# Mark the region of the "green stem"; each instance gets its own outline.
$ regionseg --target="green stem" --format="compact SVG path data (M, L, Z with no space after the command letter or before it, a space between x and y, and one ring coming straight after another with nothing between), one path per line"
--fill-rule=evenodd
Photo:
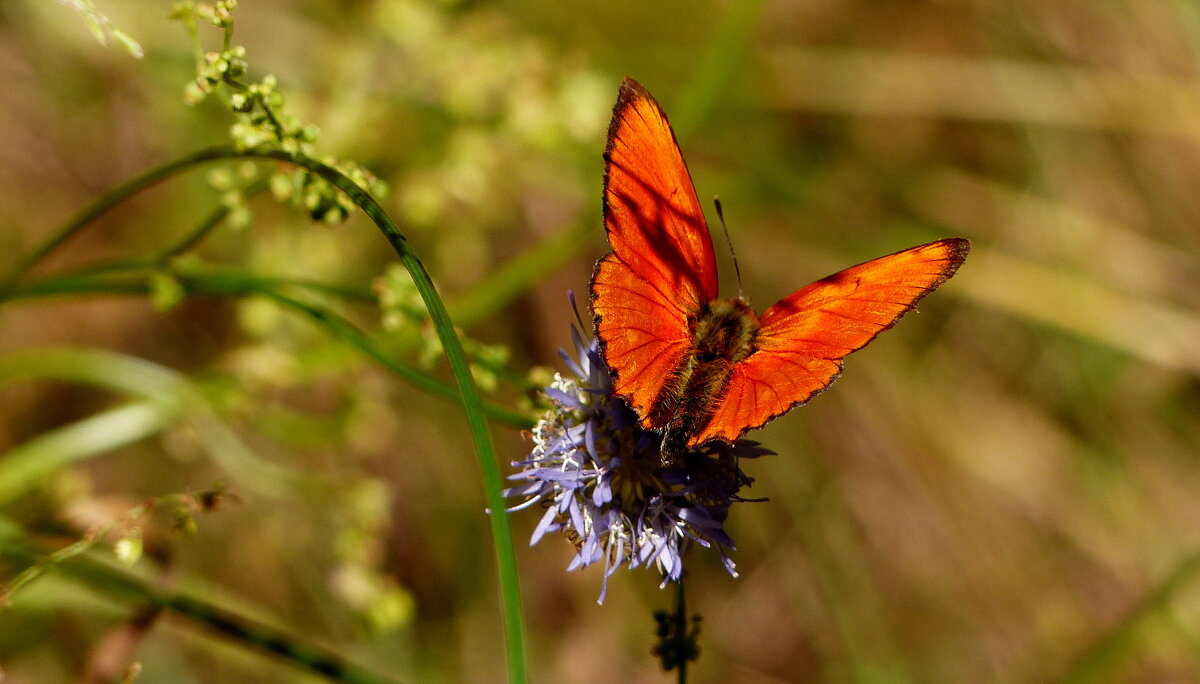
M160 264L164 264L195 246L224 220L230 211L229 207L222 205L213 211L190 233L173 245L164 250L157 256L153 257L153 261ZM268 186L268 181L260 178L239 191L244 198L248 198L265 190Z
M448 401L460 402L460 395L456 388L418 369L399 362L385 349L343 317L330 310L279 292L279 286L310 288L343 296L356 296L356 291L315 282L253 276L241 272L223 271L212 274L196 274L178 275L179 283L189 295L244 296L255 295L264 296L306 315L332 335L356 348L388 370L415 387L435 397ZM148 263L126 263L94 267L78 274L31 283L10 292L10 300L68 294L97 293L146 294L151 290L145 275L137 274L132 277L113 277L101 278L94 275L136 271L155 272L157 267ZM491 420L518 430L532 429L532 421L525 415L486 401L483 409Z
M510 682L526 682L528 678L524 655L524 628L514 544L502 492L503 484L496 455L489 434L482 400L474 383L462 345L447 311L428 274L405 237L376 200L350 178L333 167L320 161L275 150L247 152L251 156L274 159L298 165L320 176L347 194L379 227L408 270L418 291L422 296L460 392L467 421L483 476L499 573Z
M193 295L241 295L264 294L263 290L274 288L294 288L357 302L376 303L378 299L369 289L352 285L332 283L315 280L252 274L238 269L190 265L185 269L173 269L160 263L156 259L99 263L75 270L66 271L16 287L9 293L9 299L14 300L71 294L102 293L130 293L143 294L148 291L147 276L167 271Z
M236 150L228 147L215 147L193 153L158 167L128 181L104 194L19 263L0 285L0 301L5 300L20 280L41 261L81 231L85 226L110 209L140 191L166 179L176 173L207 162L241 156Z
M688 624L685 591L685 575L681 574L676 583L677 587L676 598L675 628L677 637L682 638L688 634ZM678 684L687 684L687 669L688 659L685 655L679 659L677 680Z
M351 344L389 370L429 393L440 398L458 402L462 398L454 388L416 369L397 362L385 351L347 321L333 312L315 307L275 291L267 291L266 295L285 305L304 312L343 340ZM485 414L496 421L516 429L530 429L533 425L527 416L484 401L482 405Z
M108 596L118 596L154 608L172 611L194 624L205 627L224 637L251 644L296 666L335 681L353 684L390 684L394 681L346 662L335 653L311 644L305 644L295 637L224 608L179 592L163 592L130 572L100 561L88 554L74 554L69 557L56 556L56 560L50 560L40 555L27 540L15 538L13 534L1 534L0 539L0 558L19 566L53 568L75 580L102 591Z
M229 207L223 205L216 208L191 231L175 243L160 251L158 255L144 260L134 260L103 262L78 269L59 273L57 279L69 281L83 277L115 272L148 270L157 271L168 265L171 260L181 255L192 248L202 240L226 218L230 212ZM241 189L242 193L246 198L267 189L268 182L263 178ZM347 295L334 292L340 296L351 296L358 299L375 300L370 293L360 293L356 291L355 295ZM19 297L21 289L13 283L8 294L10 299ZM41 248L47 253L57 245L45 245ZM320 287L322 284L310 280L312 287Z

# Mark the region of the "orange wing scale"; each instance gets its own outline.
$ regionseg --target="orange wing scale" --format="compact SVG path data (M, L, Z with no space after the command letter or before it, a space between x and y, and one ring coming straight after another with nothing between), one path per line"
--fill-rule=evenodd
M627 78L622 84L608 135L604 197L605 224L612 252L597 264L590 290L597 334L613 374L614 392L627 398L649 429L648 414L664 384L692 347L689 318L717 294L715 257L700 204L667 118L655 100L636 82Z
M733 441L750 429L757 428L826 389L840 374L844 357L860 349L914 308L918 301L953 275L966 257L971 244L963 238L941 240L868 261L808 285L776 303L761 316L755 352L734 368L733 374L714 413L705 427L688 444L694 446L713 439Z

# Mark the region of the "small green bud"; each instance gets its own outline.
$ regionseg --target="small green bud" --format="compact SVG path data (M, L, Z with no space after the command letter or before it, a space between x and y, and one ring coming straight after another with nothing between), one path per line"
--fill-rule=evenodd
M135 564L141 557L143 550L143 542L140 535L132 535L121 538L114 544L114 552L117 558L121 563L131 566Z
M118 29L112 29L112 36L116 42L122 46L132 57L139 59L143 57L145 53L140 43L124 32Z
M227 190L233 187L233 178L229 169L223 168L217 168L209 171L206 176L206 180L211 187L217 190Z
M272 175L269 180L269 186L272 196L278 201L285 201L289 199L293 196L295 189L294 179L291 174L280 172Z
M411 622L415 614L415 602L412 594L399 588L390 587L383 590L367 607L367 618L375 632L379 633L393 630Z
M176 508L172 513L174 520L174 528L181 533L185 535L190 535L195 534L198 530L198 524L194 516L187 510L183 508Z
M301 201L304 208L311 212L315 212L321 204L323 200L322 194L319 190L309 187L303 196Z
M498 385L498 376L490 369L473 363L468 365L472 376L478 386L483 392L488 393L494 392Z
M278 118L282 129L280 132L284 137L294 137L301 128L301 123L296 116L288 114Z
M176 2L172 7L168 15L168 19L175 20L188 18L194 16L195 12L195 3L190 1Z
M259 172L257 165L251 161L243 161L237 168L237 174L240 179L244 181L252 181L258 178Z
M253 216L252 212L246 204L242 203L232 208L227 215L226 220L227 225L232 229L237 230L244 230L251 224Z
M191 81L184 89L184 101L189 106L197 104L204 100L207 96L208 90L197 81Z
M186 298L186 290L173 274L158 272L150 276L149 283L150 290L149 294L152 305L156 311L165 312L174 308Z

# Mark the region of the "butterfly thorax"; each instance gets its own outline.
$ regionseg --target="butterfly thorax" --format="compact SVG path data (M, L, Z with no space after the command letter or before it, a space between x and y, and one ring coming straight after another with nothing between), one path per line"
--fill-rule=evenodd
M754 343L759 325L758 317L745 299L738 297L726 300L714 300L706 304L698 314L693 328L694 354L702 363L723 359L731 363L744 359L754 351Z
M652 423L665 427L662 450L664 463L670 464L687 446L692 437L700 432L710 420L724 389L729 382L736 364L754 353L759 323L758 317L745 299L738 297L726 300L714 300L704 305L691 322L692 346L659 395L651 412Z

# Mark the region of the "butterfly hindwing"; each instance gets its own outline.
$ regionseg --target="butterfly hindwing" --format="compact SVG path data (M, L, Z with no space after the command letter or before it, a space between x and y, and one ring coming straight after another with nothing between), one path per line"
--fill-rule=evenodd
M614 391L627 399L641 418L646 429L657 427L649 423L649 416L665 384L684 360L691 347L687 313L661 291L646 286L645 279L612 252L597 264L592 285L593 310L596 317L597 334L602 343L606 362L612 372Z

